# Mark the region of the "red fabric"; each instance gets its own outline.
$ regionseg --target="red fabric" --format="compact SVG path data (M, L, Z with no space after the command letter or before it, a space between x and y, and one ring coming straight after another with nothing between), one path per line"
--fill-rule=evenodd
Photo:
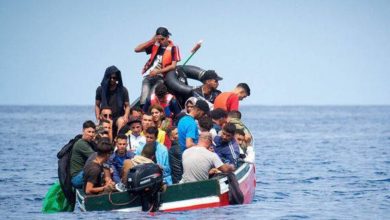
M239 111L238 110L239 106L239 98L236 94L232 94L227 100L226 107L227 105L227 111L229 112L235 110Z
M219 108L221 108L227 111L238 110L239 106L239 97L235 94L232 92L224 92L219 95L216 98L214 102L214 109Z

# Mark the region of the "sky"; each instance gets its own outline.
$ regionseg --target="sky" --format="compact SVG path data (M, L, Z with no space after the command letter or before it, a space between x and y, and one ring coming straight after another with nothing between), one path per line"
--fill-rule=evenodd
M390 1L366 0L330 0L324 1L318 0L234 1L230 0L162 1L143 0L139 1L80 1L26 0L22 1L0 0L0 105L94 105L96 90L108 66L115 65L120 69L131 100L139 96L141 85L141 69L149 57L144 53L135 53L133 48L152 37L159 26L166 26L172 34L171 39L179 46L183 62L188 56L195 43L202 39L204 43L188 64L214 70L224 78L220 83L219 90L230 91L240 82L249 83L252 95L242 102L243 105L390 105Z

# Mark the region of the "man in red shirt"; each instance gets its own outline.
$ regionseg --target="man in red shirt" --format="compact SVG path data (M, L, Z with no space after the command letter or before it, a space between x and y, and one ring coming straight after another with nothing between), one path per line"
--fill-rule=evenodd
M229 112L233 110L238 110L239 106L239 101L241 101L248 96L250 96L250 90L249 86L245 83L239 83L234 89L233 91L229 92L224 92L217 96L214 102L214 109L221 108Z
M173 42L169 37L171 34L166 27L160 27L156 30L156 34L150 40L140 44L135 48L135 52L145 52L151 56L143 68L142 75L143 76L142 89L140 99L140 103L141 107L145 104L147 96L148 98L154 90L157 85L164 82L165 75L170 71L175 69L177 64L180 60L180 56L179 49Z

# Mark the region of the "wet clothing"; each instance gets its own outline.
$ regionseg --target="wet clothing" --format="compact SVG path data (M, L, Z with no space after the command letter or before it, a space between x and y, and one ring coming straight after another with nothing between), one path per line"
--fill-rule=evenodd
M191 138L195 144L198 142L199 133L196 121L195 120L191 115L184 115L180 120L178 124L178 133L179 139L178 139L181 150L183 153L186 149L186 140L187 138Z
M235 93L231 92L223 92L217 96L214 102L214 109L219 108L221 108L228 112L235 110L238 110L239 106L239 98Z
M169 150L169 163L170 165L172 178L173 184L177 183L181 180L183 172L182 158L182 154L181 149L179 145L175 140L172 144L171 148Z
M214 148L214 152L218 154L218 155L223 162L226 163L232 164L237 167L237 163L239 158L240 150L239 146L235 139L233 138L230 142L224 143L226 142L222 142L222 140L221 136L217 136L214 140L215 145Z
M92 182L94 187L99 187L103 186L103 175L104 177L103 165L100 165L93 161L96 159L97 154L93 154L87 161L85 165L83 170L84 174L84 190L85 192L87 182Z
M211 152L204 147L193 146L185 151L183 154L183 177L181 182L185 183L186 182L192 182L196 181L207 180L209 176L209 171L213 168L217 168L222 167L223 163L216 153Z
M130 151L127 151L124 155L120 155L116 152L109 157L108 163L112 169L113 170L113 174L112 174L114 182L117 183L121 182L121 176L123 165L124 160L133 158L134 157L134 153Z
M100 108L108 106L112 108L112 112L114 121L118 118L124 115L125 111L125 102L129 103L129 99L128 90L123 85L121 74L120 70L115 66L111 66L106 69L105 74L102 81L100 86L97 88L96 93L95 99L100 102ZM111 91L110 88L110 79L112 74L116 74L117 78L117 86L115 90Z
M171 170L170 171L169 160L168 151L166 147L163 145L157 142L154 143L156 143L156 147L155 158L158 164L163 168L163 172L164 182L169 185L173 184L172 183ZM135 153L137 155L141 155L143 149L145 145L144 146L138 147Z
M70 161L70 173L73 179L79 172L83 170L85 163L90 155L94 153L94 151L91 145L86 141L82 139L79 139L74 145L73 150L72 148L72 153Z
M209 95L204 94L202 90L202 86L199 87L193 90L192 95L197 98L199 98L199 97L203 98L207 101L213 104L215 100L216 97L220 94L221 94L221 91L217 90L213 90Z

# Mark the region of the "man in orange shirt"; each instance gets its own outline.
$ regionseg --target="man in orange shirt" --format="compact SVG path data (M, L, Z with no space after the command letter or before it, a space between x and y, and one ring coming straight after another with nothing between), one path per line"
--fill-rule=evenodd
M214 109L221 108L229 112L233 110L238 110L239 106L239 101L241 101L248 96L250 96L250 90L249 86L245 83L239 83L234 89L233 91L229 92L224 92L217 96L214 102Z

